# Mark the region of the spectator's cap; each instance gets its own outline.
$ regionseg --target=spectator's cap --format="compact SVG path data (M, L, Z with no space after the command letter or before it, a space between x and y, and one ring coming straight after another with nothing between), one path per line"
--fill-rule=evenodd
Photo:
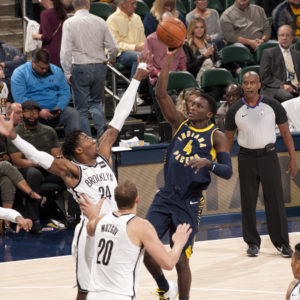
M41 111L41 109L39 105L36 101L32 100L28 100L22 103L22 108L23 110L27 109L31 110L29 109L36 109L40 111Z

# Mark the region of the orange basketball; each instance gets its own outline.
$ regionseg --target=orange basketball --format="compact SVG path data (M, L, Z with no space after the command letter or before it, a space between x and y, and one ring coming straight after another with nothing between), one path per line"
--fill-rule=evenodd
M170 17L165 19L158 24L156 32L157 34L158 39L162 41L167 47L172 48L176 48L180 46L184 41L186 37L186 28L183 22L179 19Z

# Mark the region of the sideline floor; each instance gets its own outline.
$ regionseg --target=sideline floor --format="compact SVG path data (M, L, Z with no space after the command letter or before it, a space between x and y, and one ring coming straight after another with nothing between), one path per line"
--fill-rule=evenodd
M190 300L196 300L200 299L225 300L271 299L275 300L284 299L287 286L293 277L290 266L290 259L283 258L277 254L270 241L268 236L262 236L262 243L259 257L249 258L245 255L246 244L239 238L196 242L194 249L194 253L191 259L191 264L193 279ZM76 289L72 287L75 285L75 265L70 255L57 257L29 260L1 263L0 268L1 277L0 282L0 299L11 300L64 300L75 299ZM157 299L151 292L155 289L155 283L143 266L142 276L138 295L138 299L148 300ZM300 241L300 233L290 233L291 247ZM175 271L166 272L168 279L175 280L176 276Z

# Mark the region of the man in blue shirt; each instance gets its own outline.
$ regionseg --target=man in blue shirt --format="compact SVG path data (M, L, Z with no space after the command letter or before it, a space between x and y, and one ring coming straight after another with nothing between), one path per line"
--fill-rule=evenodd
M70 88L61 69L54 65L50 64L50 60L49 53L42 49L38 49L33 54L32 62L28 62L15 69L11 78L11 86L13 98L15 102L22 103L28 100L35 100L40 105L41 109L39 116L41 122L52 127L64 125L65 135L80 129L79 113L75 108L68 106L70 99Z

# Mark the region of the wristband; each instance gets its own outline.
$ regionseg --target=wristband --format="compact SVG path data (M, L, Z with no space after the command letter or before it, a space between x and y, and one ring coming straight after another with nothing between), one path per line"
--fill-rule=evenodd
M147 70L147 63L143 62L140 62L137 68L138 68L142 69Z

